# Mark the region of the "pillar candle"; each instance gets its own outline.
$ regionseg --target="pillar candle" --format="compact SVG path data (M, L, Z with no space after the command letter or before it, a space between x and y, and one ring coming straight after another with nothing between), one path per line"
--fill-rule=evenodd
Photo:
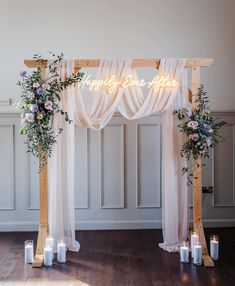
M62 241L64 240L62 240L58 242L57 247L57 261L60 263L65 263L66 261L66 246L64 242Z
M186 263L189 262L189 248L187 242L184 241L181 245L180 248L180 262Z
M212 259L214 260L218 260L219 258L219 239L217 235L212 235L210 238L210 254Z
M52 266L53 254L52 248L47 246L44 248L44 265L47 266Z
M25 263L31 263L33 262L34 254L34 247L33 242L32 240L28 240L26 241L25 242Z
M50 247L52 250L52 259L54 259L54 240L52 236L49 235L46 237L45 244L46 247Z
M194 243L193 254L193 263L197 265L201 265L202 263L202 246L199 240L198 240Z
M191 248L191 257L193 258L194 253L193 250L195 242L199 239L199 237L197 233L196 232L192 232L191 237L191 242L190 240Z

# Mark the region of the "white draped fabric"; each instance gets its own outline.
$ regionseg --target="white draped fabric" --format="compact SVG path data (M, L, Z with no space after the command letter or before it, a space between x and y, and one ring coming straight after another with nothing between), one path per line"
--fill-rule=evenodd
M148 116L161 111L163 115L162 162L162 207L163 217L162 222L164 242L159 246L169 251L177 251L179 242L187 237L188 213L188 203L187 188L185 179L181 174L181 170L184 163L179 151L183 141L183 134L177 130L174 112L175 108L187 105L187 87L186 75L184 71L185 59L161 59L158 75L159 77L169 75L178 81L177 88L162 87L155 90L150 88L148 94L144 94L140 86L130 85L126 87L119 85L112 89L102 86L93 92L87 104L82 95L81 86L70 86L61 95L62 108L69 112L69 116L73 120L73 124L65 124L57 114L54 119L53 126L57 131L60 126L64 130L59 137L53 151L53 155L49 160L49 228L52 235L56 238L65 237L70 250L79 251L79 243L75 240L74 209L74 124L96 130L104 128L113 116L114 112L119 111L124 117L132 120ZM132 60L101 60L98 71L97 80L104 80L114 75L117 82L122 82L128 75L138 81L138 77L135 70L131 68ZM61 76L68 75L73 72L74 65L73 61L64 61L61 68Z

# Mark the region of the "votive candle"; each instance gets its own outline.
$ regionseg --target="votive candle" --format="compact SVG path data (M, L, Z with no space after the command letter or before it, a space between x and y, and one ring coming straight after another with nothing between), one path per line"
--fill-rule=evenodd
M25 258L25 263L31 263L33 262L34 254L34 245L33 240L27 240L24 242Z
M211 236L210 237L210 254L212 259L214 260L218 260L219 258L219 239L218 235L213 235Z

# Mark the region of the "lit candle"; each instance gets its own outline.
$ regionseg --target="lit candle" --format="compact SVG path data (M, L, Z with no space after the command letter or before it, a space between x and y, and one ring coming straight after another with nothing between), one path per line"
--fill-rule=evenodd
M199 240L197 240L194 242L193 255L193 263L197 265L201 265L202 263L202 246Z
M184 241L183 241L180 247L180 262L185 263L189 262L189 250L188 243Z
M219 258L219 237L216 235L212 235L210 238L210 254L212 259L214 260L218 260Z
M200 239L199 238L199 237L197 233L196 232L192 232L191 237L191 242L190 240L191 248L191 256L193 259L194 252L193 251L195 242Z
M47 246L47 247L44 248L44 265L47 266L52 266L53 254L52 248Z
M54 240L52 236L50 235L49 235L46 237L45 244L46 247L50 247L52 250L52 255L53 253L52 258L53 260L54 258Z
M25 246L25 263L31 263L33 262L34 254L34 247L33 240L27 240L27 242L26 240L24 244Z
M66 261L66 246L63 240L60 240L57 245L57 261L60 263L65 263Z

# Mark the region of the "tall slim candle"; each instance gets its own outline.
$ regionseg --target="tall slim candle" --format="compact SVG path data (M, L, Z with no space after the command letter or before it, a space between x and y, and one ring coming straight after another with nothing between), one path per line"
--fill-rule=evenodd
M53 255L52 248L47 246L44 248L44 265L47 266L52 266Z
M195 240L193 251L193 263L197 265L201 265L202 263L202 246L199 240L197 240L196 242Z
M192 232L191 237L190 243L191 245L191 257L193 258L194 254L194 250L193 252L195 242L198 240L199 240L199 236L196 232Z
M185 263L189 262L189 250L188 243L184 241L183 241L180 247L180 262Z
M50 235L49 234L46 238L45 242L45 246L48 247L50 247L52 250L52 259L54 259L54 240L52 236Z
M63 240L60 240L57 245L57 261L60 263L65 263L66 261L66 246Z
M25 253L25 263L32 263L34 258L34 247L33 240L28 240L24 242L25 246L25 249L24 247Z

